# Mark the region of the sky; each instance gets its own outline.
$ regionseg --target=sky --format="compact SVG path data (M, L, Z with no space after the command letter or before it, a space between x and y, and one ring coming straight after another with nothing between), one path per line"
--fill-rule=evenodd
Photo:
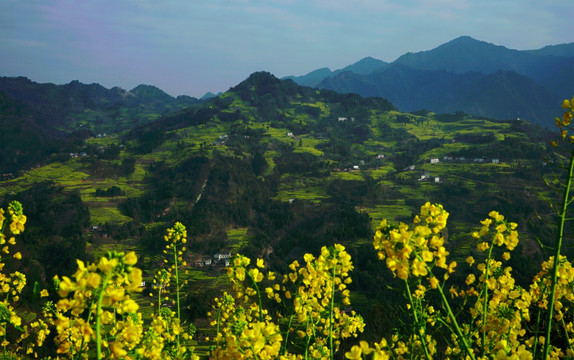
M268 71L278 77L304 74L326 66L335 71L368 56L391 62L405 53L429 50L463 35L512 49L527 50L574 41L574 2L568 0L263 0L0 0L0 76L25 76L36 82L62 84L75 80L85 83L98 83L108 88L116 86L129 90L140 84L155 85L172 96L185 95L200 97L209 92L226 91L257 71Z

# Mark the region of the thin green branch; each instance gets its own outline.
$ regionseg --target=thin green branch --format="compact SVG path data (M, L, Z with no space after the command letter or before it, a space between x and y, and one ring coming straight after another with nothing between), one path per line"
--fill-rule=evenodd
M548 311L546 329L546 333L543 351L543 358L547 359L550 350L551 336L556 289L556 285L558 276L558 268L560 265L560 258L562 242L563 239L566 215L572 182L572 178L574 171L574 150L573 148L570 159L570 164L568 170L565 189L563 195L562 206L559 215L559 228L557 234L555 246L554 261L551 277L551 281L550 298L548 304Z

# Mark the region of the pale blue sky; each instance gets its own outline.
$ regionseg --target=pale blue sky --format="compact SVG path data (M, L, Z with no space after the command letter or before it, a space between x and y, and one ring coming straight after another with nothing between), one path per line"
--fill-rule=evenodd
M184 94L199 97L208 91L224 91L245 79L253 72L264 70L279 76L301 75L321 67L338 69L369 56L390 62L405 53L428 50L462 35L519 50L530 49L574 41L574 2L568 0L260 0L0 0L0 76L26 76L34 81L61 84L76 80L86 83L97 82L107 87L118 86L128 90L142 83L157 86L173 96Z

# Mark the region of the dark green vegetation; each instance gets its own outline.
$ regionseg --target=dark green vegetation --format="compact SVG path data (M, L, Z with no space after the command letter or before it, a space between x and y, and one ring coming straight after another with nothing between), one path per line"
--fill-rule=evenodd
M425 108L440 113L463 111L475 115L499 119L510 119L521 118L548 128L553 125L555 104L574 92L574 43L546 47L538 50L526 51L513 50L463 36L442 45L432 50L405 54L390 64L371 58L366 58L343 69L332 72L325 68L314 71L304 76L290 77L299 84L346 93L355 93L365 96L375 96L387 98L402 111L414 111Z
M100 135L109 136L131 128L135 125L151 122L163 114L179 110L200 101L187 96L172 97L154 86L140 85L129 91L117 87L107 89L98 84L85 85L75 80L66 85L40 84L23 77L12 78L0 76L0 150L3 156L0 162L0 174L10 174L29 167L40 162L62 160L54 157L54 153L65 156L76 151L87 137Z
M31 279L49 280L54 273L67 274L74 269L73 259L97 256L108 250L136 249L147 281L161 263L165 229L180 221L188 228L191 292L187 301L189 318L202 317L208 306L198 306L197 299L212 291L214 295L223 284L222 266L199 266L202 260L221 252L242 253L251 257L263 257L268 265L281 273L291 261L328 244L343 243L354 260L353 302L366 317L369 331L379 336L393 329L386 320L396 318L394 307L404 302L392 289L394 281L371 247L373 228L384 218L406 222L427 201L442 203L449 212L448 245L455 259L463 261L476 247L470 233L491 210L496 209L518 224L522 243L511 262L519 281L528 280L543 257L535 238L548 244L552 231L535 214L548 215L551 209L536 196L540 191L552 197L542 178L557 169L546 161L555 161L547 146L551 137L541 128L524 121L498 121L474 117L464 113L438 114L427 111L401 113L387 100L301 87L290 81L281 81L267 73L256 73L229 91L202 104L144 121L123 122L124 131L112 137L81 137L71 147L41 159L42 164L0 184L5 201L19 199L30 218L24 241L26 263ZM60 122L64 132L75 128L79 122ZM12 113L11 118L15 124L28 118ZM151 102L161 94L152 88ZM130 109L119 106L120 114Z

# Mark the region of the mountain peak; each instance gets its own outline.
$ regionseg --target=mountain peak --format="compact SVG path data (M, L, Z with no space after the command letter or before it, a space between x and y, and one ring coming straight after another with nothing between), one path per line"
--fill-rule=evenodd
M482 42L482 41L475 39L470 36L466 35L464 35L459 37L458 37L450 41L449 43L467 43L478 42Z
M262 88L260 87L266 88L272 86L276 86L282 81L276 77L272 74L268 72L264 71L259 72L255 72L251 74L248 78L240 83L232 89L236 89L245 88L249 89L256 88Z
M165 101L169 101L174 99L162 90L157 87L152 85L141 84L130 90L130 94L131 92L141 99L155 99Z
M369 56L362 59L357 62L342 69L335 72L338 73L348 71L361 75L365 75L375 72L373 71L378 71L386 67L388 63L378 59Z

